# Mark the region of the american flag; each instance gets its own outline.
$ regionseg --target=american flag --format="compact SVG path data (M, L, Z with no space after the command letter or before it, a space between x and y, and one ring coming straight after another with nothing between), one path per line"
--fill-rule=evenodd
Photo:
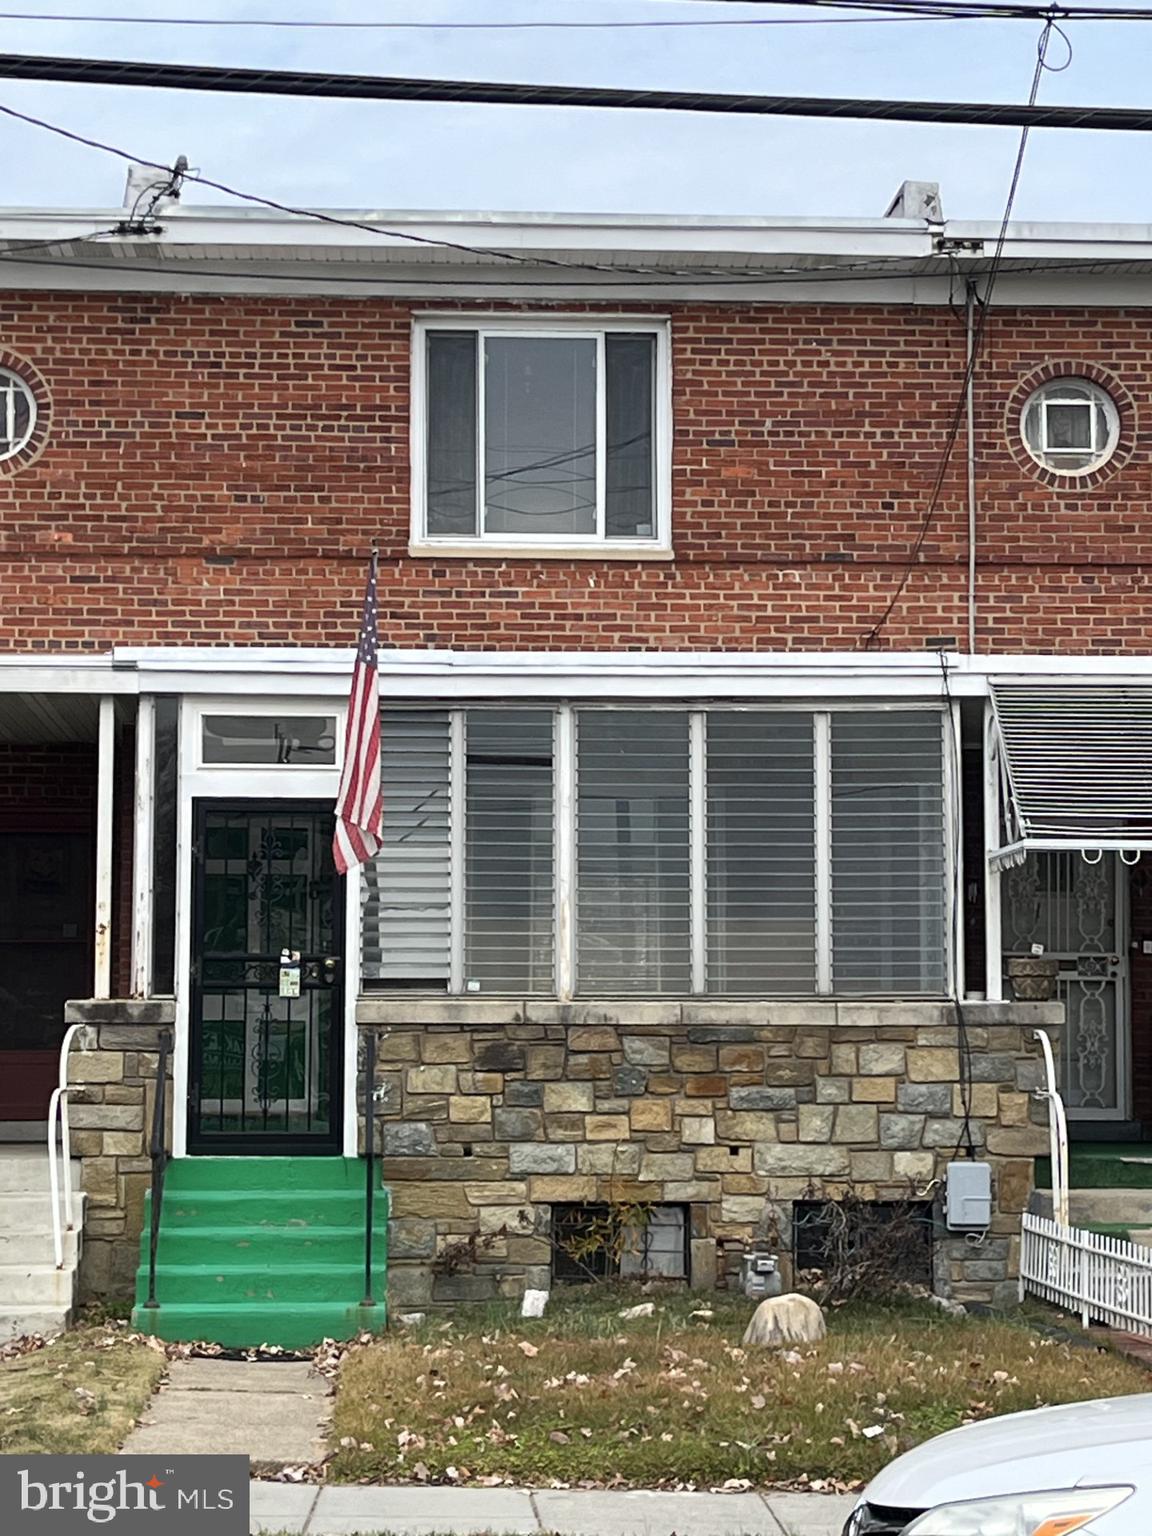
M378 852L382 843L382 805L380 748L377 618L377 553L372 552L347 716L343 768L335 809L336 827L333 846L335 866L342 876L355 864L363 863Z

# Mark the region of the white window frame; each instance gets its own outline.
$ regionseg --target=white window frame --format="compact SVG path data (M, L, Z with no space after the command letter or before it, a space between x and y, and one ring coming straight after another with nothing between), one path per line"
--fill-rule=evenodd
M671 558L672 388L668 317L515 315L461 313L416 315L413 320L411 382L411 521L409 553L415 555L484 554L554 558ZM487 337L512 334L540 338L583 337L597 342L597 444L596 448L597 532L590 534L539 533L534 535L488 534L483 529L484 342ZM427 335L436 330L477 332L477 535L429 535L426 525L427 460ZM606 461L604 451L606 397L605 337L618 332L651 334L656 340L654 379L654 477L653 536L640 538L610 538L604 535Z
M235 699L227 700L218 708L198 703L194 707L195 739L193 745L193 770L211 773L286 774L317 773L330 774L342 768L344 731L341 713L331 701L326 701L326 707L318 708L310 704L298 706L291 700L253 702L240 709ZM204 751L204 735L206 719L215 716L246 718L290 717L332 721L335 740L335 761L329 764L301 762L297 763L221 762L205 760Z
M1119 441L1120 422L1118 409L1107 391L1090 379L1076 376L1046 381L1033 391L1022 407L1020 419L1021 439L1032 460L1051 472L1072 478L1093 473L1111 460ZM1053 406L1077 407L1091 412L1090 445L1088 449L1053 447L1048 442L1048 409ZM1026 427L1029 414L1035 410L1039 415L1039 446L1035 447L1029 442ZM1104 448L1095 448L1096 429L1100 415L1104 421L1106 432ZM1088 399L1061 396L1061 390L1070 387L1087 391ZM1087 456L1092 460L1088 465L1068 466L1061 463L1062 459L1083 458Z
M555 704L553 779L555 920L553 931L555 999L596 1001L606 994L581 991L576 963L578 751L575 714L614 710L672 712L688 716L690 761L690 892L692 963L691 991L661 996L722 1003L728 995L707 990L704 782L707 716L712 712L809 713L813 718L816 858L814 900L816 987L810 992L772 994L773 999L866 1001L870 998L928 1000L955 995L963 958L960 915L955 888L960 849L959 775L946 704L908 699L863 702L795 699L749 706L714 702L573 701ZM941 993L837 992L833 984L831 789L831 719L836 714L929 712L941 717L941 769L943 884L945 889L943 987ZM450 722L450 779L452 794L450 873L451 926L449 975L446 996L497 996L465 992L464 865L466 800L464 790L465 718L473 710L541 707L529 699L466 700L447 706ZM445 710L444 703L428 701L428 709ZM385 988L371 996L397 996ZM539 1001L549 1000L549 994L532 993Z
M0 368L0 408L3 414L3 427L0 431L0 462L12 458L21 452L33 438L37 422L38 412L36 398L28 382L17 373L7 368ZM24 399L28 408L28 423L25 432L17 437L15 430L15 411L17 394Z
M175 991L176 1021L173 1060L173 1157L187 1156L190 1025L190 983L194 862L192 846L194 802L199 799L332 800L334 805L339 786L346 706L330 697L261 698L243 704L248 715L311 714L336 717L337 757L336 765L206 764L202 762L203 717L207 715L237 713L237 695L183 696L180 704L177 848ZM357 1047L356 1003L361 981L360 875L358 866L350 871L345 883L345 936L346 978L344 1006L343 1156L357 1155Z

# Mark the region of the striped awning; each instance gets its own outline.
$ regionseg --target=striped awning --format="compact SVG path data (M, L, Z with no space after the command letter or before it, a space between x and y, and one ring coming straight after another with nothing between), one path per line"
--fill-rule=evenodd
M999 743L1006 827L1005 845L993 857L994 864L1016 863L1030 849L1152 851L1152 683L1026 684L992 682L991 693Z

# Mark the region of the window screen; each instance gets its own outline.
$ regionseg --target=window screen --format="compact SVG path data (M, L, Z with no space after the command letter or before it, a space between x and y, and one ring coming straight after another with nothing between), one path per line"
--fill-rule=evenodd
M577 988L583 992L673 994L690 990L689 716L683 711L585 711L578 713L577 922Z
M547 710L472 710L466 715L465 987L481 991L552 991L554 908L553 714Z
M942 762L942 716L935 712L878 711L834 713L831 721L832 947L834 990L842 992L917 993L946 991L946 941L947 897Z
M712 711L706 716L707 804L706 855L707 887L707 990L730 994L805 993L815 991L815 812L812 714Z
M381 736L383 815L383 846L376 858L365 865L362 886L363 966L365 981L397 984L448 984L451 947L450 788L450 725L448 712L384 711Z

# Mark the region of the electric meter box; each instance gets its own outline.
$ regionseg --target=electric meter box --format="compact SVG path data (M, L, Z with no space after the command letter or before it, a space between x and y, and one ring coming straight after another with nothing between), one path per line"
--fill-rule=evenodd
M947 1167L945 1187L945 1220L948 1230L985 1230L990 1226L992 1214L991 1166L984 1161L951 1162Z

